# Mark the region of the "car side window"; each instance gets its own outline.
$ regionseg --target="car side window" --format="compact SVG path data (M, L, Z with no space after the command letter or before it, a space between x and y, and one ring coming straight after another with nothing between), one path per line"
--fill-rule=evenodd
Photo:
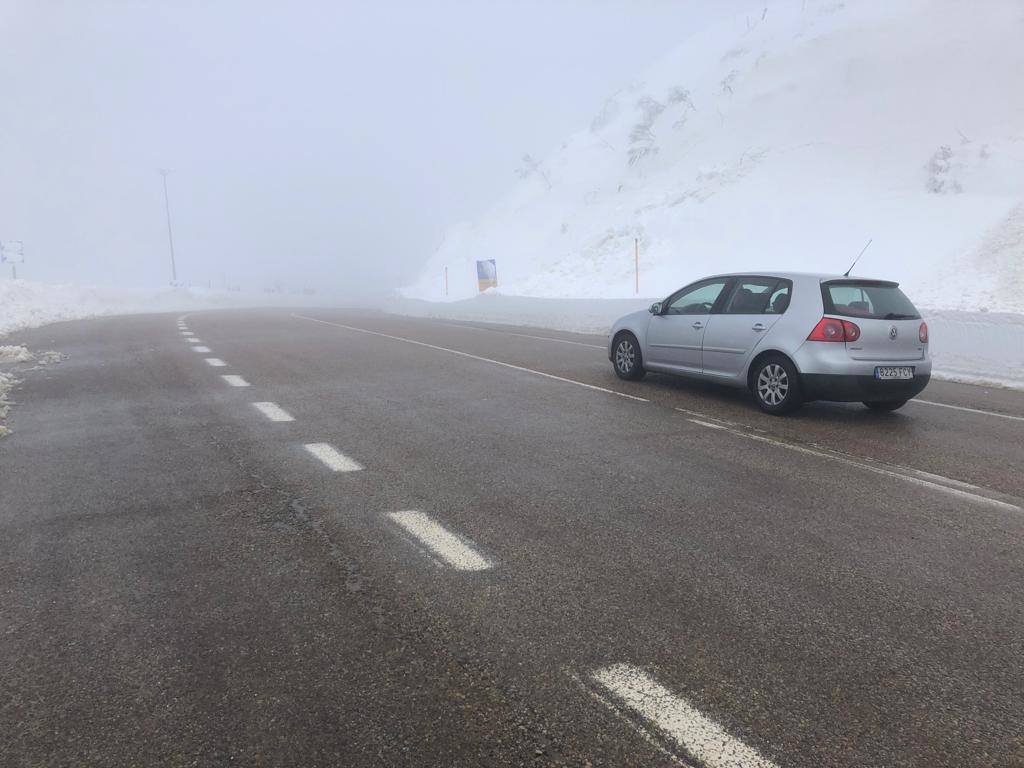
M724 314L762 314L767 313L772 296L779 284L779 280L775 278L741 278L737 283L723 311Z
M669 298L665 315L684 315L709 314L726 284L726 280L722 279L700 283L686 288L680 293Z
M770 314L783 314L790 305L792 285L789 281L783 280L777 284L770 297L765 313Z

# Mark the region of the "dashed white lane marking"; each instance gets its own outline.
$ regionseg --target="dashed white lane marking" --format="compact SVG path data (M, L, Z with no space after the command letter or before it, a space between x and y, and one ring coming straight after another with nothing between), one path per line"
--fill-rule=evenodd
M313 456L319 460L326 466L333 471L340 472L357 471L363 469L362 465L338 451L338 450L329 444L325 443L313 443L302 446Z
M385 338L452 354L462 357L492 364L562 382L640 402L649 402L648 399L614 390L563 377L497 360L475 355L461 351L424 342L396 336L301 315L293 314L293 317L379 337Z
M992 411L961 406L918 399L909 400L912 403L941 407L956 410L1018 421L1024 421L1024 417L1009 414L1005 414Z
M425 514L417 511L403 511L388 514L389 518L421 543L442 561L457 570L470 571L486 570L492 567L491 562L481 555L455 535Z
M275 422L290 422L295 420L289 413L273 402L253 402L253 407L259 411L268 419Z
M613 697L674 741L688 756L709 768L777 768L776 764L762 756L759 752L730 735L718 724L704 715L682 697L676 695L661 685L640 668L626 664L619 664L594 672L593 679L607 690Z
M205 362L212 367L225 367L226 363L219 358L211 357L209 358L205 358Z
M194 344L200 344L203 342L198 338L193 336L189 336L185 338L187 343Z
M221 377L228 385L235 387L247 387L251 385L240 375L222 375Z
M885 476L899 479L977 503L985 504L1016 512L1022 511L1018 505L980 494L967 489L983 490L977 486L935 474L903 467L898 471L851 458L841 454L824 450L820 450L737 429L728 422L720 424L713 424L689 417L688 421L708 427L727 432L733 435L783 448L808 455L827 459ZM677 407L675 410L692 416L701 414Z
M209 347L205 346L194 346L190 348L198 353L207 354L212 351Z

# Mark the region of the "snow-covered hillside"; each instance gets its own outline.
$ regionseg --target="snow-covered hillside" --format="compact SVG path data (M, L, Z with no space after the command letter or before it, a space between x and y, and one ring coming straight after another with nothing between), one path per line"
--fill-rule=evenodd
M895 278L921 307L1024 312L1024 4L1017 0L901 0L897 2L772 1L763 15L733 19L698 31L628 87L610 98L590 125L542 160L524 160L519 183L478 222L454 226L406 296L443 301L444 269L448 267L450 301L476 294L475 259L496 258L500 293L554 297L628 297L634 295L633 238L640 241L640 296L660 296L696 277L715 272L764 268L843 272L870 237L874 241L854 273Z

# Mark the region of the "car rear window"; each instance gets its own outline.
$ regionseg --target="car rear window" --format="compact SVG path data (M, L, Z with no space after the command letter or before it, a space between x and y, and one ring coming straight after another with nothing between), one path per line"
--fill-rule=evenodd
M920 318L920 314L896 283L879 281L843 280L822 283L822 292L824 308L826 314L873 319L886 319L891 320Z

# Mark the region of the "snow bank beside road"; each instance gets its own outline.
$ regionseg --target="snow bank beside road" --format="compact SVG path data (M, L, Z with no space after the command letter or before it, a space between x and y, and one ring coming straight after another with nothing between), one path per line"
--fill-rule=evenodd
M215 308L274 304L286 299L289 304L303 303L298 297L273 295L247 296L243 294L188 288L145 290L118 289L71 285L52 285L22 280L0 281L0 337L13 331L55 322L105 315L183 311Z
M935 377L975 383L992 383L1000 386L1024 389L1024 345L1021 341L1024 333L1024 315L1007 313L937 310L923 313L928 321Z
M26 347L17 345L8 345L4 346L0 346L0 363L26 362L33 359L33 355Z
M1024 389L1024 345L1019 341L1024 335L1024 315L1008 313L958 311L954 310L921 311L929 325L934 375L938 378ZM554 299L488 294L471 299L446 303L401 299L388 307L394 313L419 317L527 326L573 332L605 335L613 322L626 313L645 308L658 299Z
M9 435L10 431L3 423L7 416L13 403L8 396L11 390L22 381L15 374L20 371L29 370L59 362L63 358L59 353L53 352L32 353L27 347L19 345L1 345L0 350L0 438ZM25 363L35 363L33 367L18 366Z
M618 299L554 299L494 294L484 294L476 298L444 303L401 298L386 308L393 313L418 317L527 326L580 333L606 334L612 323L624 314L649 307L657 298Z

